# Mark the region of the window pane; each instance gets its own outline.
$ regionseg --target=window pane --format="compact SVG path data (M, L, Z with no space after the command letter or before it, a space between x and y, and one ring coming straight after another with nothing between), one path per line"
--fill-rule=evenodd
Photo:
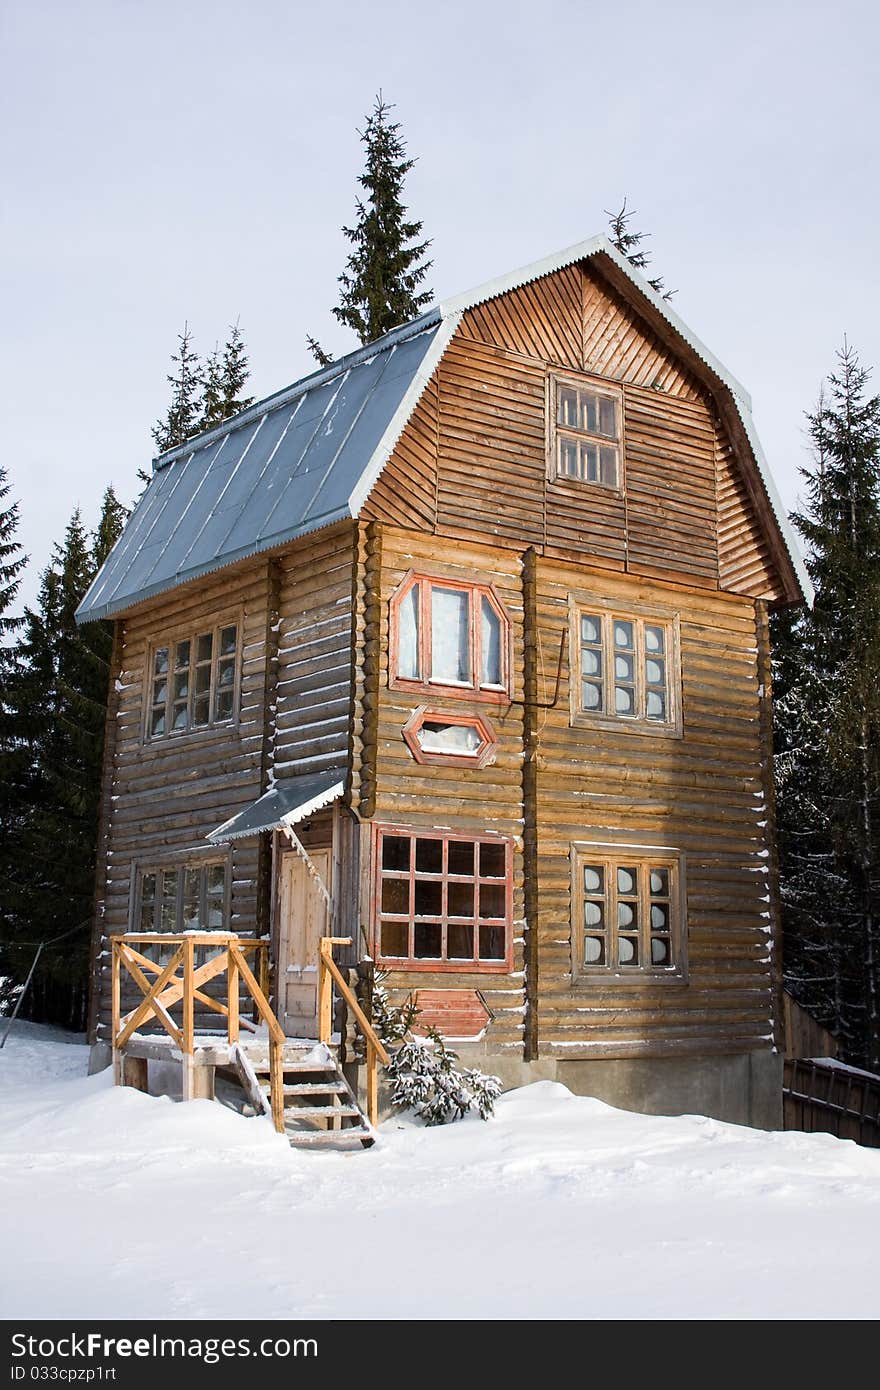
M618 963L622 965L637 965L639 960L638 945L638 939L634 937L628 937L620 936L618 939Z
M578 470L579 450L577 441L560 435L558 442L558 473L565 476L575 477L579 476Z
M169 654L167 646L156 650L154 657L154 673L158 675L165 674L168 670L168 664Z
M442 936L442 929L440 923L416 922L414 930L414 959L428 959L441 958Z
M474 925L458 924L449 924L447 931L447 954L450 959L472 959L474 954Z
M213 649L213 633L200 634L197 639L197 661L201 663L211 660Z
M481 683L485 685L502 685L501 628L500 618L486 596L481 597L482 620L481 641L482 660Z
M432 586L432 621L431 625L432 659L431 678L436 681L468 682L470 678L470 664L468 647L470 598L469 593Z
M177 644L175 655L175 669L180 669L188 666L190 659L190 642L187 640Z
M481 918L491 918L500 919L504 918L506 910L506 893L504 885L493 885L489 886L484 884L480 887L479 902L479 914Z
M584 940L584 960L586 964L605 964L605 943L603 938L595 937L586 937Z
M646 712L647 718L661 721L665 721L667 717L666 706L666 698L664 693L660 691L649 690L646 694Z
M155 705L164 704L167 698L168 684L166 678L160 678L154 682L152 703Z
M232 689L226 688L227 689L218 690L216 698L216 720L222 720L231 719L233 716L233 697L234 693Z
M503 960L505 955L505 934L503 926L485 926L481 925L479 931L479 958L485 960Z
M142 879L141 890L140 930L144 932L152 932L154 928L155 902L156 892L156 877L154 873L144 875Z
M186 704L174 707L172 726L173 730L185 730L188 726L188 710Z
M196 693L204 693L210 690L211 672L210 664L196 667L195 686Z
M162 876L162 896L160 910L160 930L167 932L175 932L177 928L177 899L178 875L176 870L166 870Z
M382 883L381 902L381 909L383 913L409 915L409 879L384 879Z
M598 616L585 615L581 615L581 639L583 643L597 645L601 643L601 621Z
M633 638L633 624L631 621L619 620L614 620L613 626L615 647L619 649L632 650L634 645Z
M197 696L193 702L193 713L192 722L194 727L203 727L209 723L209 696L207 694Z
M504 878L506 873L506 859L505 846L501 844L482 843L479 847L480 859L480 876L486 878Z
M450 840L448 846L448 874L474 875L474 855L475 847L473 842Z
M664 939L653 937L651 941L651 959L653 964L667 964L669 960L669 943Z
M399 608L398 633L398 673L401 678L418 679L420 675L418 656L419 634L419 586L415 583L404 597Z
M653 896L668 897L669 879L669 873L667 869L652 868L650 871L650 891Z
M410 863L410 841L408 837L385 835L383 839L382 852L382 865L383 869L408 871Z
M451 882L448 886L447 915L451 917L456 916L474 918L474 883L465 883Z
M578 416L577 393L575 389L560 385L558 386L557 411L557 423L573 427L578 427Z
M604 925L604 905L602 902L587 900L584 904L584 926L591 928L596 928Z
M381 926L381 951L383 956L398 957L404 958L408 956L408 927L406 923L392 922L383 922Z
M623 687L617 687L615 691L615 708L618 714L626 716L634 714L634 693L631 688Z
M664 629L660 627L645 625L645 644L647 652L661 654L664 652L665 639Z
M439 916L442 910L442 882L416 879L414 891L414 913L416 917Z
M225 888L225 867L221 864L209 866L207 873L207 890L210 895L223 895Z
M665 684L665 663L661 660L651 658L647 658L645 667L646 681L650 684L657 684L661 685Z
M236 646L236 638L237 630L235 626L231 626L221 630L220 649L220 655L234 655Z
M587 676L597 676L601 677L602 671L602 654L601 650L587 647L583 647L581 651L581 661L582 675Z
M634 657L631 655L617 653L615 656L615 676L617 680L624 682L632 682L634 677Z
M666 932L669 928L668 910L665 904L655 902L651 904L650 916L652 929Z
M617 438L616 414L616 403L612 398L600 397L599 404L599 433L612 438Z
M586 711L601 711L603 707L602 690L602 686L583 681L582 686L582 708Z
M174 697L175 701L187 698L189 689L188 669L176 674L175 673L173 687Z
M200 925L200 887L201 875L198 869L187 868L184 874L183 911L182 930L196 930Z
M415 867L417 872L441 874L442 870L443 843L440 839L425 839L419 838L416 842L416 860Z
M593 483L599 481L599 452L597 446L593 444L583 443L580 450L580 464L578 476Z
M154 709L152 713L151 726L150 733L154 736L158 736L164 734L165 730L165 712L164 706L158 709Z
M620 901L618 904L618 926L621 928L631 928L637 925L637 904L633 902Z
M417 732L417 739L420 747L426 752L449 753L464 755L473 755L480 748L482 740L476 728L468 725L447 725L434 721L423 723Z
M602 446L599 451L599 459L600 463L599 470L599 480L606 486L617 487L617 449Z
M598 428L598 398L590 393L582 393L581 427L589 433L596 433Z
M590 866L586 866L583 871L584 881L584 891L590 894L604 892L604 868L600 866L594 867Z
M618 892L624 895L633 895L636 891L636 870L633 868L624 868L622 867L617 869L617 882Z

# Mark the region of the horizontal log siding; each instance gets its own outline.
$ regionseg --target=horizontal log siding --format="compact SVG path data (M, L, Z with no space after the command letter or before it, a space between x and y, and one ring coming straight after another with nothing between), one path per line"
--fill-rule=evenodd
M353 548L355 531L351 522L304 539L281 557L280 628L278 636L278 677L274 756L274 771L279 778L347 764L351 697Z
M136 864L178 862L210 851L204 837L222 821L249 805L261 792L261 759L266 668L266 620L269 582L267 561L262 560L163 597L119 621L121 630L110 811L107 832L107 864L99 959L100 986L96 1003L97 1038L109 1039L110 1014L108 935L130 930L129 909ZM240 708L238 724L143 743L145 693L150 644L186 628L212 627L228 618L242 623ZM236 842L229 854L231 929L247 934L254 932L257 908L258 848L256 839ZM136 992L124 996L123 1007L132 1007L139 997Z
M515 357L496 348L463 340L453 340L438 368L439 400L438 481L437 530L452 536L489 540L521 550L525 544L544 543L545 415L545 364Z
M784 598L784 591L771 556L769 545L757 518L756 510L729 442L719 430L716 439L716 464L719 566L721 587L730 591L773 601Z
M514 838L513 973L391 971L387 983L395 999L403 998L413 989L479 988L495 1017L486 1034L493 1050L521 1052L524 1011L524 957L522 751L523 725L522 703L491 705L388 689L389 598L411 567L452 578L494 584L512 620L515 699L522 702L523 641L521 559L510 551L459 543L382 527L381 552L374 539L373 553L381 556L381 596L378 638L365 654L365 679L377 694L375 748L376 770L374 816L377 823L477 835L492 831ZM495 762L481 769L417 764L402 737L402 729L416 707L425 702L438 711L475 712L491 721L499 741ZM364 862L362 917L370 923L369 876Z
M673 398L663 392L628 386L625 390L625 490L628 571L638 573L661 573L672 577L680 575L713 588L718 588L715 474L715 430L711 414L704 402Z
M656 603L680 610L684 738L654 737L606 728L596 732L570 726L567 660L557 706L536 715L536 788L539 988L537 1030L538 1055L566 1057L660 1055L664 1053L734 1051L770 1046L772 998L765 819L755 611L747 600L587 571L538 558L536 569L536 611L545 674L538 682L538 700L553 700L554 655L567 625L570 589L619 600L621 606ZM687 854L689 981L635 979L628 981L572 979L570 851L573 842L619 837L634 843L661 843Z

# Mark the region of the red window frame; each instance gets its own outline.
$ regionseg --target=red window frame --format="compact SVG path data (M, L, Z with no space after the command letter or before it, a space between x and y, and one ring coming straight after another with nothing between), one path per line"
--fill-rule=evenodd
M450 579L446 576L410 570L391 597L389 611L389 687L499 704L509 703L511 696L511 627L509 615L493 585ZM431 671L431 592L434 587L470 595L468 640L471 682L449 683L432 680L426 673ZM399 619L402 603L414 587L418 587L419 600L418 664L420 675L416 678L399 676ZM499 684L483 685L480 681L482 665L482 601L485 597L501 623L500 642L501 680Z
M439 834L406 827L381 825L374 827L373 848L372 897L373 955L382 969L452 973L509 973L512 968L513 841L508 837L490 835L474 836L446 832ZM478 850L474 855L474 873L449 873L449 844L485 845L504 850L504 875L482 874ZM407 927L407 956L383 954L382 947L382 923ZM416 928L421 925L429 929L439 924L441 935L440 955L427 957L414 955ZM383 911L383 885L391 880L408 885L407 912ZM410 840L407 867L383 868L383 847L387 839ZM474 911L470 914L449 912L449 885L474 885ZM473 930L473 956L448 956L449 926ZM416 914L416 883L441 886L440 910ZM504 914L502 918L479 913L479 896L482 885L493 891L502 886L504 894ZM439 873L418 867L417 842L432 842L441 845L441 869ZM503 931L503 956L480 956L481 930Z
M481 715L443 711L421 704L402 728L402 736L417 763L439 765L451 767L481 768L494 759L498 744L497 735L488 720ZM425 722L433 722L474 729L480 740L478 747L471 752L443 752L424 748L419 741L418 735Z

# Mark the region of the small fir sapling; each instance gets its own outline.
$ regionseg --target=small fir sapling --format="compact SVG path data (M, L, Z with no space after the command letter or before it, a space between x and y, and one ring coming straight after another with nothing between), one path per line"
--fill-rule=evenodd
M391 1101L395 1107L412 1109L426 1125L438 1125L459 1119L475 1107L484 1121L494 1113L495 1102L502 1090L500 1078L473 1069L461 1068L457 1053L447 1047L441 1035L433 1028L426 1029L426 1038L412 1036L411 1027L420 1010L411 1000L401 1006L391 1005L385 988L376 984L372 996L373 1024L382 1040L393 1049L386 1071L393 1083Z

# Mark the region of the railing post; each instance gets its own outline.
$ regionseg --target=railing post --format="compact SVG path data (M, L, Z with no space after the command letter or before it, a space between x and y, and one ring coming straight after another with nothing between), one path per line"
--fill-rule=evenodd
M325 1044L329 1044L332 1033L332 977L325 958L325 952L328 948L322 938L319 948L319 979L318 983L319 1003L319 1040Z
M239 969L233 953L227 944L227 1003L228 1007L227 1024L227 1035L229 1043L236 1043L239 1039Z
M378 1085L376 1052L371 1040L367 1038L367 1104L368 1118L371 1125L375 1127L378 1119Z
M122 1085L122 1058L117 1045L121 1020L120 942L114 938L111 942L112 960L111 1013L111 1032L114 1085Z
M276 1133L285 1133L284 1110L283 1077L283 1044L274 1038L270 1038L269 1047L270 1081L270 1094L272 1119Z
M182 1001L183 1011L182 1034L182 1071L182 1098L185 1102L194 1098L194 984L193 980L194 966L194 950L192 937L185 937L183 944L183 990Z

